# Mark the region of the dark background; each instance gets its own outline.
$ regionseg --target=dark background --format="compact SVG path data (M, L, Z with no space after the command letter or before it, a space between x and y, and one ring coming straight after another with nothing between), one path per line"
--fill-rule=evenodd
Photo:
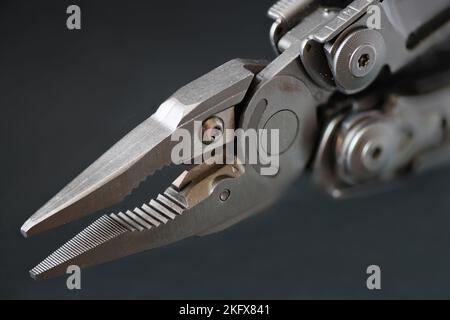
M443 169L415 179L400 188L370 197L338 202L316 189L307 177L299 180L278 203L260 214L221 233L201 238L195 238L82 271L81 291L67 291L64 277L36 283L28 275L28 270L87 224L93 216L31 239L24 239L18 230L24 221L59 190L126 133L153 113L161 102L178 88L232 58L273 58L267 34L270 24L265 14L272 1L90 1L15 1L0 1L0 126L1 130L0 161L0 298L291 298L450 298L450 170ZM147 200L167 186L173 173L162 172L151 178L120 206L132 206ZM66 27L66 7L74 2L82 8L82 31L69 31ZM373 263L382 268L382 290L376 292L366 289L366 267Z

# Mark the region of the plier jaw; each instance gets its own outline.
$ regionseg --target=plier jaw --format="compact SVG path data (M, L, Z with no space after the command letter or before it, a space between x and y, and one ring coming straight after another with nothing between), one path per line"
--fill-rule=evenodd
M21 229L22 234L29 236L43 232L108 207L120 201L156 170L171 164L173 159L172 151L178 142L174 137L181 131L185 131L202 147L180 161L176 164L191 163L206 152L230 142L228 137L211 143L203 143L204 127L196 124L208 123L209 119L216 117L221 119L224 131L237 128L235 114L243 107L242 103L257 72L265 66L261 61L232 60L182 88L161 105L156 113L133 130L77 177L25 222ZM201 163L182 173L165 192L139 207L114 214L102 216L30 271L33 278L44 278L64 273L67 266L74 264L81 266L96 264L141 251L171 243L189 236L206 232L228 221L226 205L231 187L216 190L224 180L245 177L245 168L233 159L233 164ZM236 206L233 210L233 219L244 211ZM207 209L205 205L209 200L214 202ZM222 208L214 208L218 203Z
M160 106L156 113L130 132L63 189L26 221L20 230L24 236L30 236L56 227L118 203L144 180L158 170L172 163L171 156L171 151L178 142L172 140L172 134L181 129L190 131L192 137L201 137L201 132L193 132L196 120L201 122L216 114L239 104L243 99L254 77L254 73L248 69L261 69L260 63L240 60L234 60L225 64L182 88ZM234 127L234 122L226 124Z

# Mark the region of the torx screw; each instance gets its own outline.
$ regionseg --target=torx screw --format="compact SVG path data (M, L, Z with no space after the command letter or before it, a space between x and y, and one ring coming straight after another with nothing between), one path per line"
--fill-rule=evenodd
M351 55L350 62L350 66L349 64L351 74L357 78L361 78L366 76L370 74L375 65L376 53L376 49L370 45L364 45L366 44L358 46Z

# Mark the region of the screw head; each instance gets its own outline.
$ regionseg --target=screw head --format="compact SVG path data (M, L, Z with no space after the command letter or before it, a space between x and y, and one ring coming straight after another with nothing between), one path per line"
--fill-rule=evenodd
M341 92L348 94L354 94L368 87L378 76L384 65L386 54L386 44L383 35L379 32L375 30L365 29L358 29L343 37L336 40L327 51L329 56L332 60L331 68L336 85Z
M349 65L350 71L352 75L359 78L364 77L370 73L373 69L375 65L376 59L376 53L375 48L370 45L364 44L355 49L351 56Z
M224 192L223 190L219 196L219 199L224 202L224 201L228 200L228 197L229 199L231 193L229 189L225 189Z

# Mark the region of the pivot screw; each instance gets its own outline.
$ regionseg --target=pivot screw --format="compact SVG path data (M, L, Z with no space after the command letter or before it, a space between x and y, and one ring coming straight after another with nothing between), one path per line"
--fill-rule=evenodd
M331 69L336 85L341 92L348 94L353 94L361 91L369 86L377 77L385 64L386 54L386 44L383 35L379 32L375 30L365 29L359 29L350 33L342 39L338 38L333 44L326 48L326 53L331 62Z

